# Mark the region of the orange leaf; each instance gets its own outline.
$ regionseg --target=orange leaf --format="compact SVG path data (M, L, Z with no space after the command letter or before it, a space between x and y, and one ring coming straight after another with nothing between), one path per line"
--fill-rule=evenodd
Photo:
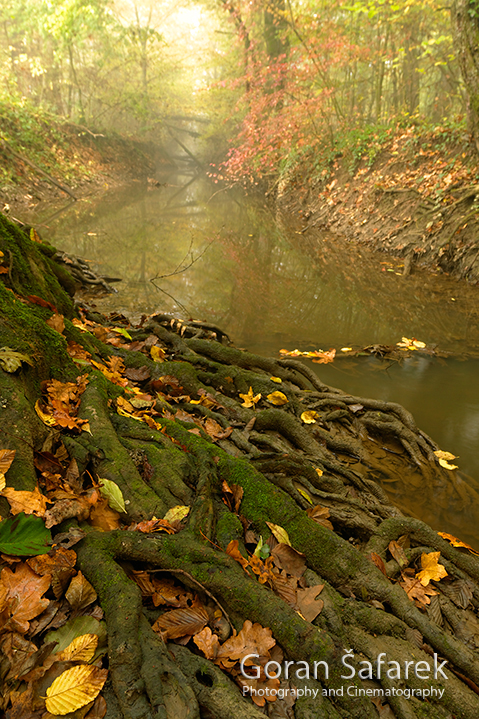
M36 486L33 492L25 491L18 491L10 487L7 487L2 490L1 494L6 497L10 505L11 511L14 515L24 512L26 514L33 514L39 517L44 517L46 509L46 498L39 490Z
M49 599L41 598L50 585L50 576L39 577L24 563L16 565L14 573L8 568L3 569L1 575L0 586L7 590L6 603L10 616L5 627L23 634L29 630L29 621L43 612L49 603Z

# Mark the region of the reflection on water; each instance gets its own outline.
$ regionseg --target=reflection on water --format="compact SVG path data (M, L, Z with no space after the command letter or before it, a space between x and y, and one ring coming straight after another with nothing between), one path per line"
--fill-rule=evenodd
M90 260L103 275L123 278L118 293L96 302L101 311L123 311L134 318L159 310L213 321L229 332L236 344L263 354L276 354L280 348L320 349L376 343L394 344L405 335L462 355L471 351L477 358L479 343L479 305L477 289L442 276L419 273L406 278L396 274L401 268L384 264L391 259L369 253L327 233L313 240L299 227L287 227L262 202L220 190L206 181L176 175L161 179L161 187L147 189L139 184L98 202L78 202L43 227L43 236L62 249ZM458 454L461 470L479 479L479 406L478 359L442 360L418 357L392 367L373 359L343 359L317 369L324 381L355 394L397 401L414 413L419 425L445 449ZM428 508L428 521L448 531L447 507ZM156 276L160 291L148 280ZM412 495L411 509L420 502Z

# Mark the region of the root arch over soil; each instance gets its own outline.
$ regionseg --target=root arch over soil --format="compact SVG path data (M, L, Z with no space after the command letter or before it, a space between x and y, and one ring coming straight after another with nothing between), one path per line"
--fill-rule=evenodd
M91 433L62 432L62 442L80 470L116 482L127 504L121 519L125 528L101 533L80 520L68 520L54 529L64 533L80 525L86 536L75 546L79 568L96 589L107 621L109 679L103 691L111 719L190 718L220 719L268 717L293 719L395 717L399 719L456 717L475 719L479 716L479 619L479 562L476 556L452 546L421 520L405 516L390 502L381 484L419 475L432 491L466 504L478 500L473 490L467 491L455 473L440 467L434 453L439 447L417 427L409 412L397 404L348 395L326 385L303 362L260 357L229 346L225 334L203 323L176 322L161 314L128 333L138 343L154 335L162 344L165 362L157 363L140 351L108 345L69 322L75 312L63 296L64 337L84 346L98 362L117 355L128 369L148 368L144 390L161 377L175 378L183 393L176 402L158 397L156 427L117 413L115 402L124 392L90 365L78 415L89 422ZM183 646L163 640L151 627L165 609L153 607L130 576L139 570L170 577L196 595L209 610L209 625L224 640L247 621L269 628L289 663L307 662L312 675L282 679L281 687L309 689L292 704L280 699L257 706L244 696L231 677L205 658L192 641ZM22 471L8 473L6 482L18 489L34 488L33 448L40 449L48 433L33 410L42 380L49 379L49 367L57 379L70 379L79 373L67 353L64 338L54 347L55 362L43 361L12 374L0 370L0 392L9 412L9 432L2 432L2 446L19 451ZM250 557L260 536L274 549L269 523L284 528L294 549L303 554L306 568L299 581L302 588L324 585L320 595L325 606L312 622L306 620L271 580L262 583L225 551L235 539L244 558ZM25 327L14 349L27 353L49 353L39 327L52 315L48 308L23 303L19 279L14 287ZM449 577L429 584L437 593L421 601L411 599L401 584L401 569L411 579L421 567L421 555L437 551ZM134 523L160 517L177 504L192 507L180 532L169 535L125 530ZM401 667L400 679L383 671L370 679L357 671L381 654ZM13 343L13 296L3 287L0 327ZM238 507L224 502L225 485L243 490ZM433 668L426 680L403 668L425 661ZM325 525L313 520L306 511L317 504L330 514ZM207 418L223 429L213 438L204 430ZM287 401L278 407L266 398L281 390ZM399 540L408 568L390 550ZM248 393L262 396L248 408L240 396ZM316 411L315 423L305 424L300 415ZM357 673L352 678L342 661L345 654ZM314 662L329 668L313 679ZM108 325L107 319L86 312L86 318ZM447 662L443 672L434 672L434 662ZM16 279L14 262L4 283ZM47 299L51 299L61 291L56 283ZM48 276L51 265L45 262L39 269ZM3 683L4 699L13 687ZM418 692L426 687L432 691L426 698ZM221 614L221 631L214 625ZM200 403L206 395L214 401Z

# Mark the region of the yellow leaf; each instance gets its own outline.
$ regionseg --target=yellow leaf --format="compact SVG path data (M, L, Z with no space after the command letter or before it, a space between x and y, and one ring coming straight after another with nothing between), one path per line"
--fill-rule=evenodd
M64 715L73 712L94 700L101 690L107 678L108 670L88 665L77 665L59 675L47 690L46 707L47 711L55 715Z
M301 488L297 487L298 491L310 504L313 504L313 502L311 498L307 492Z
M439 581L442 578L448 576L444 566L438 563L440 552L432 552L430 553L423 553L421 556L421 562L422 570L416 574L416 578L419 579L423 586L427 586L431 580Z
M348 352L352 351L354 349L350 347L342 347L340 351L345 353Z
M282 383L282 379L278 377L272 376L271 375L270 380L276 383Z
M174 521L180 521L188 515L190 511L190 507L183 505L178 505L168 510L163 519L171 524Z
M322 476L324 474L323 470L319 468L315 468L315 470L319 476Z
M285 394L279 391L275 391L267 396L267 400L271 403L277 406L285 405L289 401Z
M439 459L438 461L441 466L449 470L454 470L458 468L458 467L459 466L450 464L444 459Z
M98 642L98 636L95 634L85 634L76 638L61 652L57 654L55 658L60 661L76 661L89 662L94 657Z
M155 345L153 346L152 346L150 350L150 354L152 358L155 362L163 362L166 353L163 349Z
M256 403L260 400L262 396L261 393L254 395L253 391L251 385L247 394L238 393L239 395L244 401L241 406L248 408L251 407L255 407Z
M48 426L54 426L56 423L56 419L51 415L46 413L41 409L40 400L37 400L34 407L37 414L44 424Z
M287 533L286 530L279 526L269 522L265 522L279 543L288 544L286 545L292 546Z
M319 415L317 411L312 410L310 411L306 411L301 414L301 419L304 423L309 424L316 423L316 419Z
M438 532L438 535L444 539L450 542L452 546L460 548L464 548L469 550L472 553L479 556L479 552L478 552L468 544L462 541L450 534L441 532Z
M26 514L33 514L39 517L44 517L46 510L46 498L36 486L33 492L27 491L18 491L10 487L5 487L1 493L9 502L12 514L16 515L23 511Z
M436 450L438 451L434 451L434 455L439 459L448 460L452 460L457 458L458 457L449 452L440 450Z
M414 339L412 344L417 348L422 349L426 347L426 343Z

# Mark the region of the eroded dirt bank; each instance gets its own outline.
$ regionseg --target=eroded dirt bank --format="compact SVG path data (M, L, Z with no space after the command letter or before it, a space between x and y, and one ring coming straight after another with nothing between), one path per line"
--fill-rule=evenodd
M371 250L385 251L404 259L402 271L407 275L416 265L425 267L476 283L479 279L479 248L478 233L479 185L478 160L466 136L437 126L430 132L420 133L413 128L387 133L385 137L373 136L364 151L342 151L323 162L324 168L318 170L318 159L314 172L305 164L296 166L276 187L276 200L281 211L300 218L301 226L300 232L308 236L326 228L349 239L369 246Z

